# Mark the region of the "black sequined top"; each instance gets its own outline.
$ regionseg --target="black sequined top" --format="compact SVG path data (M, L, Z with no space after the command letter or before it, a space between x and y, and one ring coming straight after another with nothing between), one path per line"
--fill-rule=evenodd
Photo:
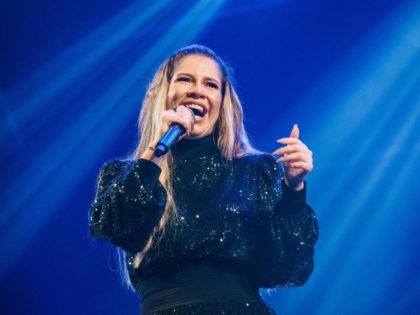
M123 249L126 253L127 266L133 287L142 295L147 295L147 287L157 279L164 279L194 268L206 266L244 278L255 293L261 286L266 288L302 285L312 272L314 248L318 233L317 221L312 210L306 203L306 189L294 193L283 184L283 168L276 163L273 156L266 154L252 154L229 161L222 157L210 136L197 140L181 140L172 151L175 162L173 173L173 188L179 219L174 223L168 225L160 241L155 243L144 257L139 267L135 269L133 263L136 253L142 250L163 212L166 201L166 192L159 182L160 168L148 160L124 160L105 163L99 174L97 196L90 210L90 228L93 235Z

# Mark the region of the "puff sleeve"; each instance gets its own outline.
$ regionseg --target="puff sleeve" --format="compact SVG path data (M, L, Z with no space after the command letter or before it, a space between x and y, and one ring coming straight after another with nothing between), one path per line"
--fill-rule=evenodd
M128 252L135 253L143 249L150 235L163 213L166 201L166 192L158 180L161 170L157 165L147 160L112 161L104 164L98 176L97 193L89 213L89 223L90 233L99 239L103 239L116 246L120 247Z
M306 182L304 189L296 192L288 188L284 182L284 172L281 164L277 164L273 156L265 154L258 162L257 168L258 188L258 207L260 219L260 227L257 262L259 287L271 288L276 287L299 286L304 284L312 272L314 264L314 246L318 236L318 224L313 210L306 202Z

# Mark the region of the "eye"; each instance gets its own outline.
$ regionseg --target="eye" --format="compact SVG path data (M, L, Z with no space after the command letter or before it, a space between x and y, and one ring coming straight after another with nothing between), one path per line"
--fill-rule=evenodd
M206 85L211 88L214 89L218 89L219 87L216 83L212 82L207 82Z
M191 79L187 77L179 77L175 80L177 81L182 82L191 82Z

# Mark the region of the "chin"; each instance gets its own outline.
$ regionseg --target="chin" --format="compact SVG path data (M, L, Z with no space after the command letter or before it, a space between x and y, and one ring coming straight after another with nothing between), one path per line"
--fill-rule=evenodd
M188 136L183 137L186 139L190 140L199 139L204 137L208 134L192 134Z
M195 132L193 131L190 135L185 137L185 139L191 139L191 140L195 139L199 139L204 137L207 136L213 132L211 131L201 131L203 132L199 131Z

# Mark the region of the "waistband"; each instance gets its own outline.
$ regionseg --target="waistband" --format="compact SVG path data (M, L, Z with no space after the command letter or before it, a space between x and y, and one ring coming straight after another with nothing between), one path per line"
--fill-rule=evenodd
M173 275L165 278L155 277L140 280L136 288L140 296L141 300L142 315L146 315L160 310L180 305L202 303L209 303L219 301L260 301L258 288L252 287L246 277L232 272L221 270L211 266L194 267L186 268Z

